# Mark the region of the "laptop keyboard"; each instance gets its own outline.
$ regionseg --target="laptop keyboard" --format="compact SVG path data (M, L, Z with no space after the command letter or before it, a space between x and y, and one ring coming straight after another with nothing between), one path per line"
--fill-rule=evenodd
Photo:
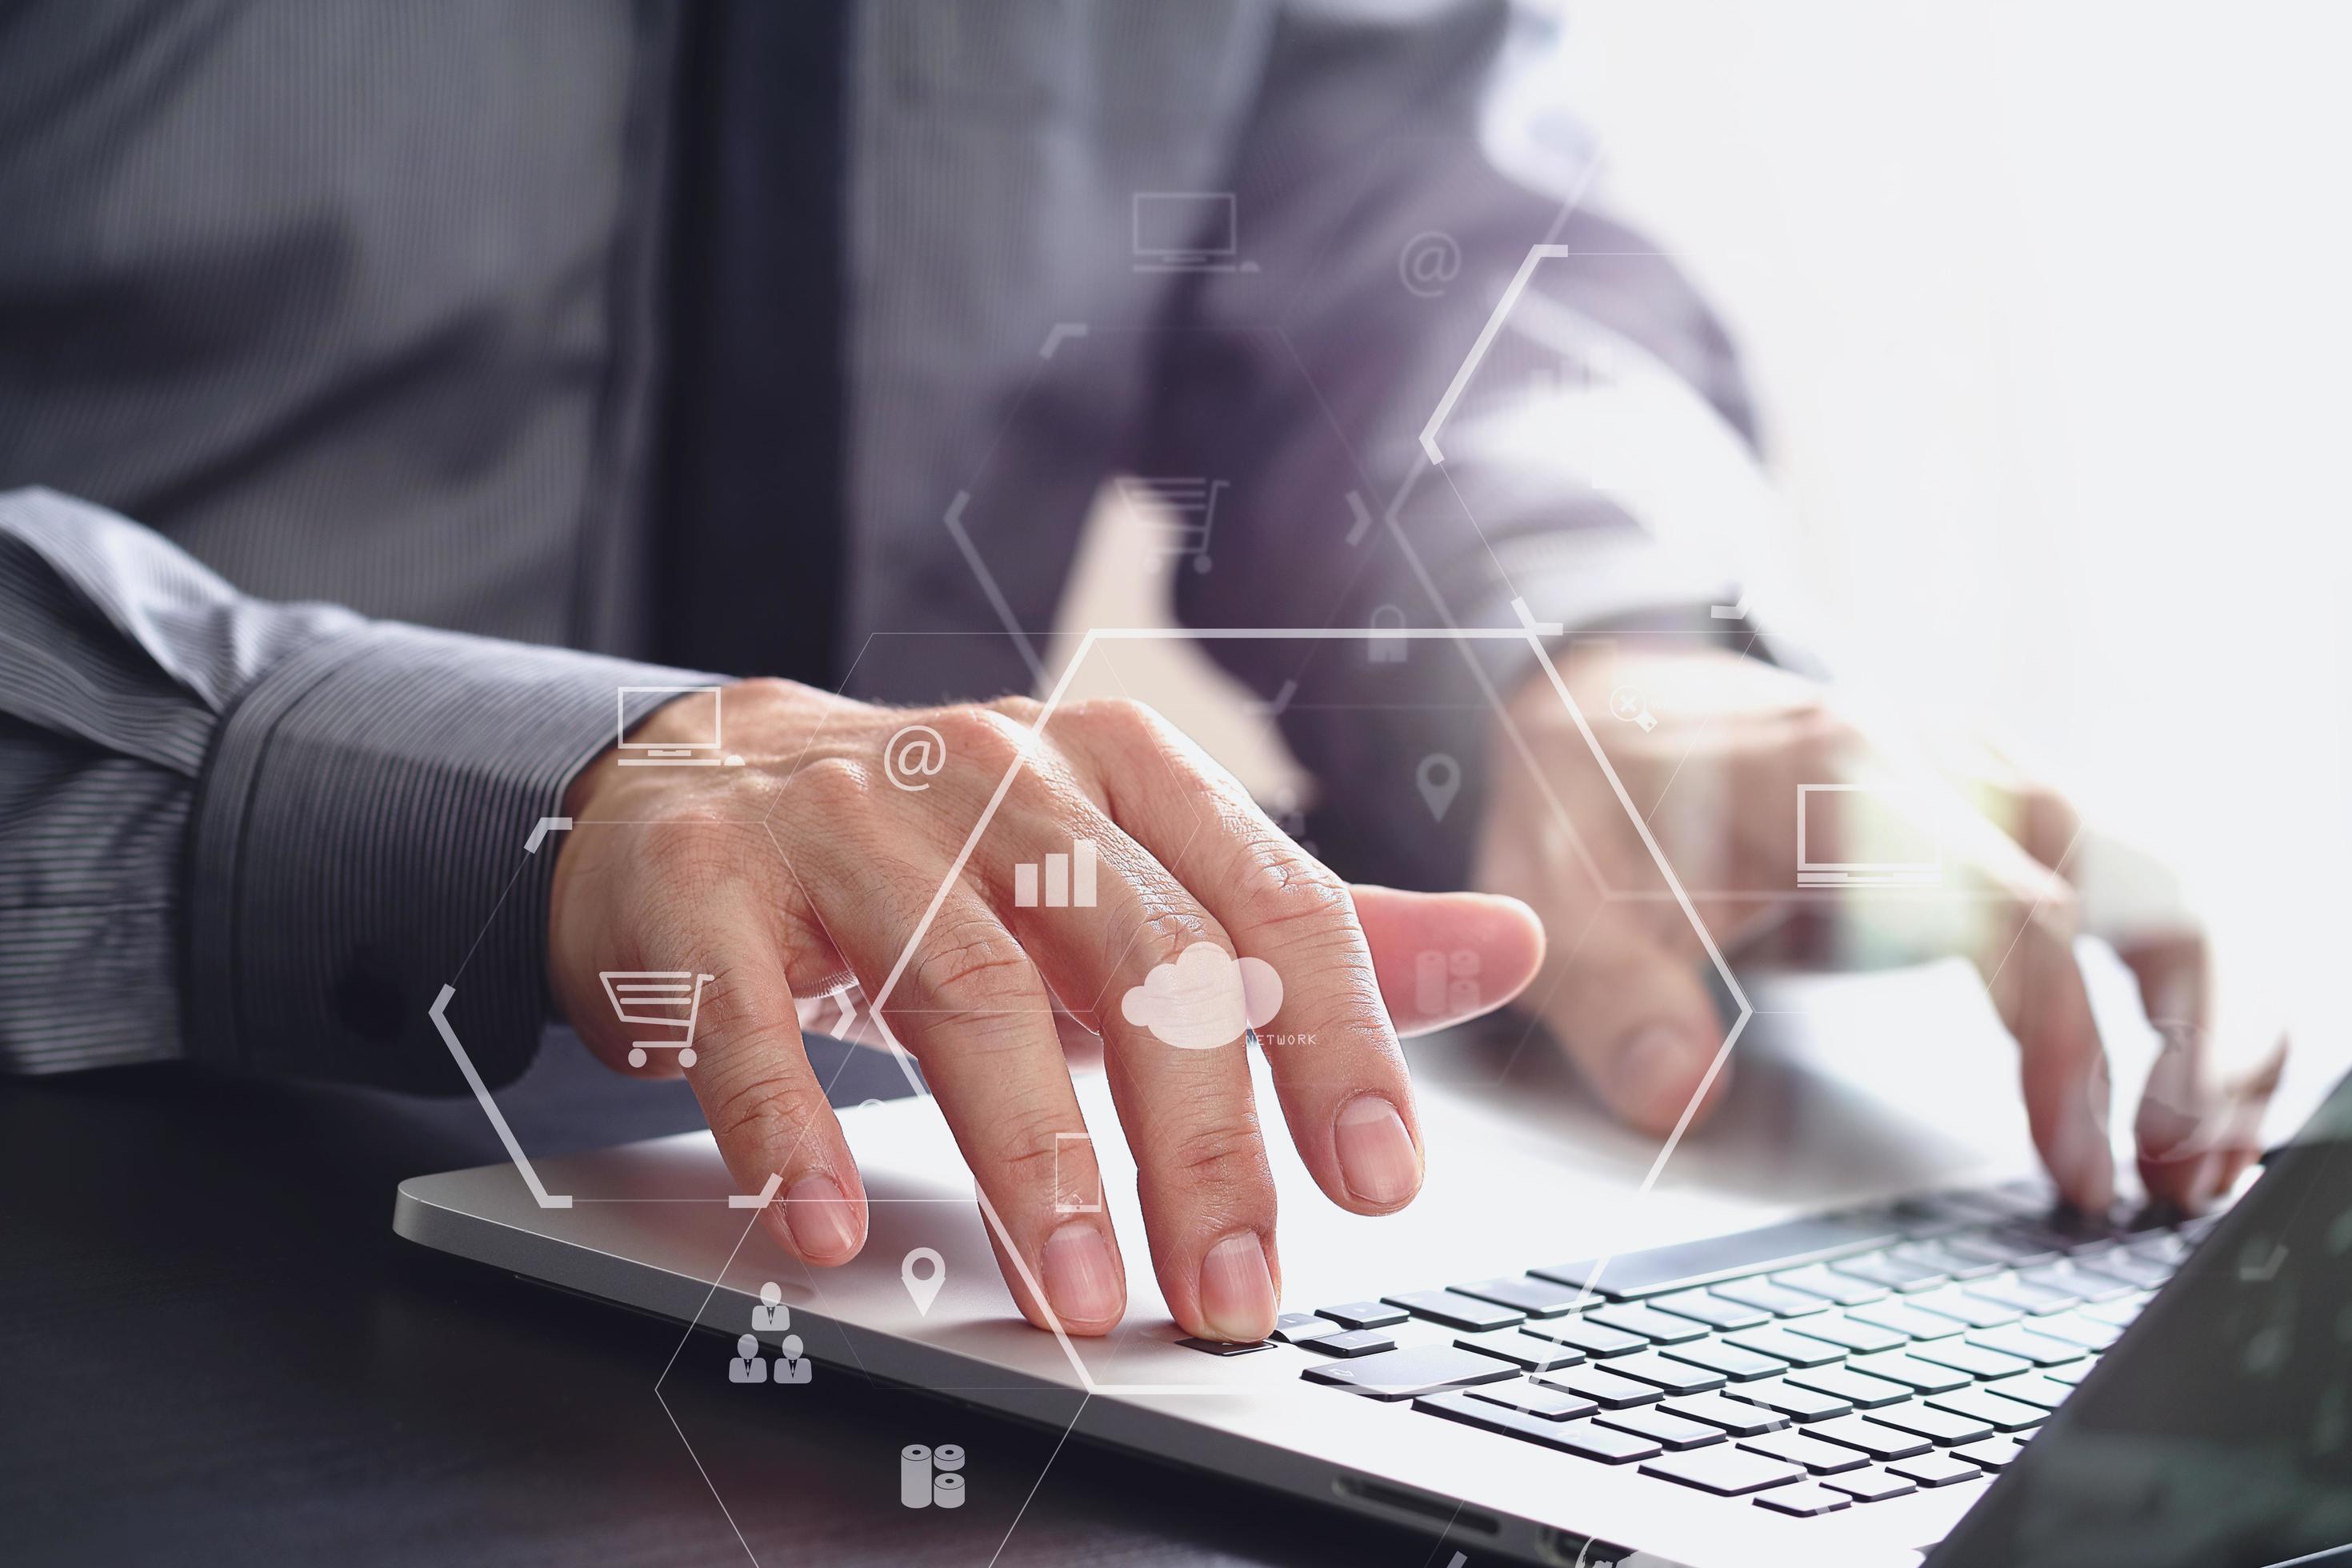
M1306 1361L1305 1380L1557 1451L1565 1462L1634 1466L1643 1473L1795 1517L1812 1517L1934 1488L1982 1480L2009 1464L2213 1224L2147 1214L2094 1217L2055 1211L2046 1184L2020 1182L1759 1227L1742 1233L1439 1288L1411 1280L1391 1296L1284 1315L1267 1344L1215 1351L1288 1346Z

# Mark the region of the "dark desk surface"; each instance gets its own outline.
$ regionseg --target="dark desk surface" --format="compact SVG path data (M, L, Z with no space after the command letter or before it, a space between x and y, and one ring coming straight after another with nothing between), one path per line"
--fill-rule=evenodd
M477 1105L309 1087L235 1082L177 1068L0 1083L0 1557L43 1563L263 1563L930 1564L1444 1564L1431 1543L1254 1490L1077 1444L919 1394L871 1385L835 1368L783 1405L703 1378L670 1377L664 1390L692 1455L653 1394L680 1330L425 1251L391 1235L394 1186L403 1176L496 1161L502 1152ZM527 1150L545 1154L683 1130L699 1123L684 1087L627 1082L557 1038L500 1102ZM907 1511L897 1504L897 1450L914 1440L966 1447L971 1501L961 1510ZM835 1089L843 1103L903 1088L887 1061L853 1061ZM730 1521L696 1466L707 1464Z

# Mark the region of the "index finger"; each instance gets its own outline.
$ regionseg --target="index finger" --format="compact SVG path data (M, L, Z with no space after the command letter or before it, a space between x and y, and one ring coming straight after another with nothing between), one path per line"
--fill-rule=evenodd
M1296 1149L1328 1197L1355 1213L1387 1214L1409 1203L1423 1183L1423 1155L1412 1089L1379 969L1358 916L1354 891L1267 819L1235 782L1187 739L1144 709L1108 708L1078 731L1097 760L1115 751L1118 763L1100 770L1111 816L1183 883L1232 937L1238 954L1261 961L1277 983L1250 1016L1270 1065ZM1486 985L1475 1002L1444 985L1433 1012L1451 1019L1474 1015L1513 995L1526 983L1541 940L1528 931L1533 917L1510 900L1464 895L1459 926L1495 952L1490 973L1483 952L1450 936L1441 910L1415 923L1395 908L1414 896L1391 893L1383 911L1393 931L1415 932L1441 963L1463 951ZM1414 959L1389 963L1392 992L1405 988L1396 972Z
M2062 878L1980 817L1963 839L1977 890L1999 915L1973 953L1998 1012L2020 1046L2021 1087L2034 1141L2064 1200L2087 1212L2104 1213L2115 1199L2114 1153L2108 1135L2108 1077L2104 1046L2074 945L2079 924L2076 893Z

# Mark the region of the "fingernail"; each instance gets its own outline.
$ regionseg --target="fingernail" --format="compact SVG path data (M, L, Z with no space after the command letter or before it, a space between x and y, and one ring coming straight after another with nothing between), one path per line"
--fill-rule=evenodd
M1105 1238L1092 1224L1073 1218L1055 1230L1042 1248L1042 1268L1045 1293L1054 1311L1066 1323L1095 1324L1116 1320L1121 1310L1120 1279Z
M857 1244L857 1231L848 1201L839 1187L828 1177L812 1173L797 1183L785 1193L784 1216L794 1245L804 1259L813 1262L835 1262L850 1255Z
M1210 1336L1231 1342L1244 1342L1261 1340L1272 1330L1276 1311L1276 1295L1263 1246L1255 1232L1242 1232L1227 1237L1212 1247L1203 1259L1201 1279L1202 1312Z
M1387 1208L1403 1203L1416 1193L1422 1176L1419 1158L1409 1132L1394 1105L1381 1094L1368 1092L1350 1100L1339 1111L1336 1120L1335 1141L1342 1181L1351 1195L1364 1202Z
M1629 1113L1649 1121L1670 1121L1681 1114L1696 1085L1699 1069L1694 1059L1696 1054L1677 1031L1666 1026L1652 1025L1634 1034L1617 1056L1611 1073L1617 1103Z

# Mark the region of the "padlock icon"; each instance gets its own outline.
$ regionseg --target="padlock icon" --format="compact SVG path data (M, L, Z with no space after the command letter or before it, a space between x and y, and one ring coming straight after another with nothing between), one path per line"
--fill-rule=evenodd
M1407 661L1409 647L1408 639L1401 636L1373 635L1368 641L1368 661L1372 664L1402 664ZM1370 616L1370 625L1378 634L1392 629L1401 632L1406 625L1404 615L1401 608L1392 605L1381 605Z

